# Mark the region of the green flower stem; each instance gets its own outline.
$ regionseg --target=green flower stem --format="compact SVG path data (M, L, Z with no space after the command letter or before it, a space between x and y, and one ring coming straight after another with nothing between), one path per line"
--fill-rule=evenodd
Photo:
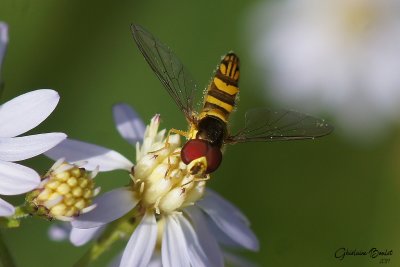
M0 220L0 227L5 228L15 228L20 226L20 223L21 219L25 218L31 215L29 213L24 206L18 206L20 207L16 207L14 215L13 215L9 217L1 217Z
M9 250L5 243L2 235L0 231L0 266L5 267L16 267L16 266L11 255Z
M23 205L24 206L19 206L15 208L15 212L13 216L12 217L16 219L20 219L25 218L29 216L30 216L29 212L27 211L25 206Z
M136 228L140 221L136 210L132 211L123 217L110 224L88 251L74 264L74 267L85 267L94 261L110 248L117 241L121 239L121 236L129 236Z

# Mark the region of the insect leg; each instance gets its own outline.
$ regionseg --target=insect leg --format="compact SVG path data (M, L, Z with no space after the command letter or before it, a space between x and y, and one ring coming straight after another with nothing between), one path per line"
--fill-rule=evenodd
M187 138L189 135L189 133L184 131L172 128L172 129L169 130L166 138L164 147L161 148L153 151L151 151L148 153L156 154L156 153L161 151L167 148L169 148L170 143L169 142L170 135L173 133L176 134L183 136Z
M165 177L164 175L165 179L168 175L171 169L172 166L173 168L173 163L172 165L171 161L170 157L172 156L175 156L180 155L180 151L176 151L172 153L168 156L167 161L168 159L168 167L165 173Z
M190 181L189 181L184 184L180 186L183 187L184 187L191 183L195 182L206 181L210 179L210 175L208 174L204 177L200 177L194 178Z

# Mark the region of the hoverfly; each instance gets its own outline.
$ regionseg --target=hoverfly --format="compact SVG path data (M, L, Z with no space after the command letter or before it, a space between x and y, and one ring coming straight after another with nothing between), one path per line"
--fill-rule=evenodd
M184 114L189 124L188 132L174 129L169 131L185 136L188 140L181 150L181 159L188 167L191 173L205 175L215 171L219 166L222 160L222 147L226 144L231 144L255 141L279 141L311 139L329 134L333 130L332 126L320 119L293 111L285 110L270 110L266 108L250 109L245 116L245 126L237 134L231 134L228 127L229 115L234 109L237 95L239 91L238 82L240 74L239 69L239 58L231 51L223 57L203 97L203 106L199 112L195 111L194 106L197 87L187 70L175 54L170 49L142 27L138 25L133 24L131 28L135 42L149 65L179 108Z

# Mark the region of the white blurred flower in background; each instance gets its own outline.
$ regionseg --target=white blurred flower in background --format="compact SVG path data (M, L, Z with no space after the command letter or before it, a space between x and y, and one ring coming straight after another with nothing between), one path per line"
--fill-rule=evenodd
M8 42L8 25L5 23L0 21L0 94L3 87L2 76L2 65L4 60L5 54L7 48Z
M283 103L302 110L314 112L321 111L331 113L336 119L336 125L349 133L355 134L364 133L374 133L400 117L400 1L396 0L285 0L258 4L249 14L252 50L255 60L263 73L270 97Z
M5 54L6 49L8 44L8 27L6 23L0 21L0 74L1 72L1 68Z

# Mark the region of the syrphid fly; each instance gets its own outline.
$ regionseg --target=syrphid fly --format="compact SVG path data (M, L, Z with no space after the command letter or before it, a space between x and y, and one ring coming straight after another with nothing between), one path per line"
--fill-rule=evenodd
M169 131L185 136L188 140L181 150L181 157L183 162L188 165L191 174L205 175L214 171L218 168L222 160L222 147L226 144L231 144L255 141L281 141L311 139L329 134L334 128L328 124L324 120L290 110L271 110L267 108L250 109L245 116L245 126L237 133L231 134L229 130L229 116L235 107L237 95L239 91L238 84L240 74L239 67L239 58L235 53L231 52L223 56L208 87L203 96L203 106L199 113L194 108L197 86L187 70L175 54L170 49L142 27L138 25L132 25L131 28L135 42L149 65L179 108L184 114L189 124L188 132L173 129Z

